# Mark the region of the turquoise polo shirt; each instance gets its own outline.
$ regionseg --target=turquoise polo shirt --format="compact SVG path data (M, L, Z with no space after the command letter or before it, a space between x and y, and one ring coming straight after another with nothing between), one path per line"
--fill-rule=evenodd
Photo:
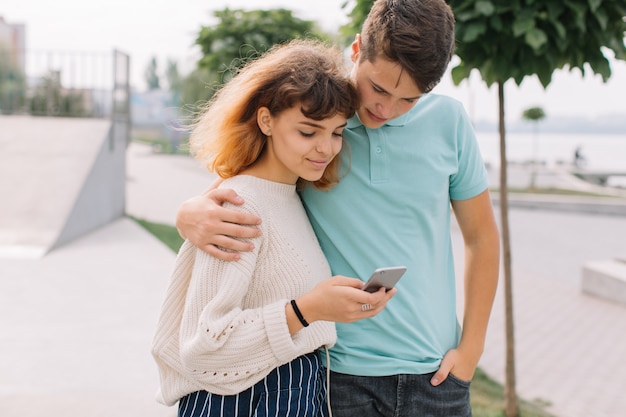
M407 265L407 272L397 285L398 293L377 317L348 324L337 323L338 342L330 351L330 366L333 371L355 375L383 376L404 373L421 374L436 371L445 353L458 345L460 333L456 312L455 274L450 231L451 212L450 201L473 198L488 188L487 175L472 126L461 104L449 97L428 93L409 112L377 129L369 129L362 125L357 116L351 118L344 132L345 144L342 152L343 166L347 172L338 185L327 191L320 191L308 186L301 195L310 219L334 275L357 277L366 280L377 267Z

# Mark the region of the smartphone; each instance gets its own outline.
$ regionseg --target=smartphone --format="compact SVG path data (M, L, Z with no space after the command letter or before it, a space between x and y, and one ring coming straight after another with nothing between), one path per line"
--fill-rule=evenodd
M392 289L406 271L406 266L395 266L393 267L385 267L376 269L366 283L363 288L364 291L373 292L377 292L381 287L385 287L388 290Z

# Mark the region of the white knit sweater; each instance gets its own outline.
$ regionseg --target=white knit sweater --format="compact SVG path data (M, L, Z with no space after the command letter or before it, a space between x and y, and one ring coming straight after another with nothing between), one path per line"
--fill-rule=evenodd
M231 395L243 391L262 379L273 369L321 346L334 344L336 337L334 323L318 321L291 336L286 323L285 306L289 300L305 293L321 281L330 277L330 269L319 245L294 186L263 180L255 177L242 175L222 182L221 188L233 188L245 201L244 207L230 206L257 215L262 219L262 236L252 240L255 246L254 252L242 253L240 261L230 262L218 260L191 245L188 241L184 242L177 257L153 342L152 353L158 365L161 383L157 399L164 404L173 405L180 398L192 392L203 390L222 395Z

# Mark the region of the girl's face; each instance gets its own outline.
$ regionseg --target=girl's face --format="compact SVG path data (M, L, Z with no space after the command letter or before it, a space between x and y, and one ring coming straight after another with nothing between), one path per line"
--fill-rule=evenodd
M321 178L327 166L340 151L342 146L342 137L347 121L343 115L338 114L322 120L316 120L305 117L302 113L299 104L289 109L285 110L278 115L272 116L267 108L263 107L257 111L257 121L261 129L268 137L266 148L257 162L251 169L255 175L259 175L266 179L282 183L295 184L299 177L309 181L315 181Z

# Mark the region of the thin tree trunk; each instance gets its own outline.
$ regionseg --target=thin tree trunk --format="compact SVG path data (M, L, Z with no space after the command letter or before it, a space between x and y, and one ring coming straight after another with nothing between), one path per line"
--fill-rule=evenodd
M506 417L518 417L519 411L516 390L514 335L511 256L508 214L508 197L505 119L504 114L504 82L498 82L499 110L500 156L500 202L502 249L503 254L505 313L506 351L504 404Z
M538 142L537 123L538 123L535 119L533 122L533 130L532 163L532 167L530 185L529 187L531 191L534 191L536 187L536 181L538 169Z

